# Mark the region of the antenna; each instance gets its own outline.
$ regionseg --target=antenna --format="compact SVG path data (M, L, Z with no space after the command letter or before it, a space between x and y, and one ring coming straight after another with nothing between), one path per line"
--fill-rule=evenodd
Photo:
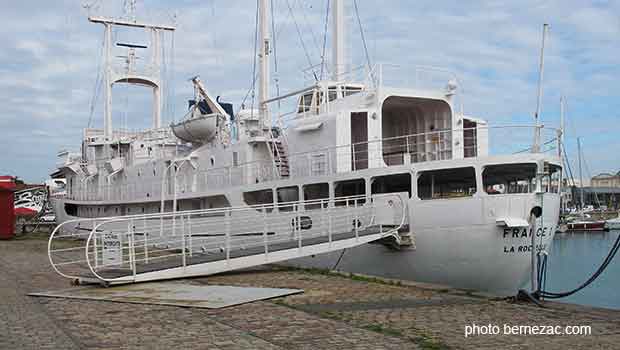
M545 41L547 33L549 26L546 22L543 26L542 41L540 59L540 64L538 84L538 91L536 112L534 117L535 121L535 127L534 140L532 149L533 153L538 153L540 150L540 121L539 121L541 110L541 103L543 92L543 87L544 61L544 57Z

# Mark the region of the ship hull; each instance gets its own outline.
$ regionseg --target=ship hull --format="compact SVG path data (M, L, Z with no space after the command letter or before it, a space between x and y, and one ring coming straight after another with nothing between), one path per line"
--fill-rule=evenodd
M363 245L346 251L338 251L290 261L285 264L299 267L329 269L399 279L437 284L459 288L484 291L500 295L511 295L528 283L531 270L532 234L535 235L536 249L549 250L558 224L559 196L552 194L516 194L512 195L431 201L410 200L407 207L415 247L397 249L377 243ZM535 227L507 227L497 222L496 217L513 217L526 218L531 210L540 203L542 196L543 212ZM52 202L61 222L77 218L67 214L64 208L64 200L57 199ZM90 229L87 223L83 223L81 229Z
M531 270L531 229L527 227L502 227L493 222L482 223L478 220L483 212L500 211L502 207L511 209L514 215L536 205L535 195L516 195L507 202L494 199L496 203L484 203L477 208L473 203L464 203L458 211L446 212L446 216L436 215L426 218L422 228L416 228L415 222L422 219L415 211L415 205L410 206L415 244L415 249L405 249L397 250L378 244L371 244L354 248L344 252L340 251L313 257L300 259L290 262L293 266L332 269L348 272L437 284L466 289L484 291L499 295L513 295L529 281ZM536 248L549 252L558 222L557 211L559 207L559 196L545 194L543 214L535 233ZM450 217L460 220L469 217L469 221L461 221L461 224L445 224L451 221ZM476 202L476 198L468 202ZM448 204L455 207L455 203Z

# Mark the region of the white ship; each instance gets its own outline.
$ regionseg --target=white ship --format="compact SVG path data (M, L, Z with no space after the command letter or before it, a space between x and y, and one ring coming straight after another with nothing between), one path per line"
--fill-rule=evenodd
M175 28L101 17L89 17L91 22L103 24L105 31L104 129L85 129L80 154L65 157L58 168L67 178L66 196L53 198L58 221L63 223L50 239L50 260L60 274L78 278L66 268L85 259L63 260L57 257L68 250L53 247L56 239L83 235L88 271L98 279L109 281L134 281L207 274L270 262L286 261L295 265L337 268L341 270L497 292L513 293L530 278L533 250L547 249L556 231L560 206L561 160L554 146L561 143L561 132L538 125L491 127L486 121L465 114L457 101L460 93L457 80L444 70L420 67L399 72L394 66L381 64L346 70L342 0L332 0L331 79L318 80L294 92L272 97L269 90L270 37L267 1L259 1L258 109L242 109L233 115L231 106L215 100L197 77L192 80L196 96L186 117L168 127L161 126L160 72L156 49L150 70L140 71L133 67L134 46L130 45L125 68L117 68L112 59L112 26L134 27L151 32L151 45L158 48L161 33ZM137 84L154 89L153 127L136 133L113 129L111 85L123 83ZM389 86L388 70L413 82L406 86ZM288 99L296 99L294 112L278 113L274 105ZM489 141L494 132L511 136L498 147ZM172 263L140 269L156 260L177 259ZM529 140L523 149L523 134Z

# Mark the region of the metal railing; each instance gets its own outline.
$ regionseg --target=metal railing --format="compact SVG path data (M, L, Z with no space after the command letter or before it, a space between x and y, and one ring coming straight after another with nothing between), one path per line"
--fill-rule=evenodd
M359 143L321 148L287 155L289 168L288 178L311 176L324 176L372 168L378 168L425 162L480 156L486 154L515 154L532 152L531 145L533 125L513 125L511 126L481 126L474 128L449 129L391 137ZM116 183L99 187L87 182L70 194L69 199L88 200L149 200L153 198L161 199L162 187L164 191L164 197L169 199L175 192L175 183L177 194L204 192L214 188L249 185L277 180L282 177L277 167L271 160L261 160L231 166L207 169L181 167L174 175L176 181L161 185L164 180L161 176L149 179L148 174L138 182ZM557 129L540 127L542 136L541 153L557 152ZM455 137L459 138L459 145L455 148L452 143ZM496 144L493 150L487 147L490 143ZM498 135L490 134L491 129Z
M93 279L101 281L125 280L134 282L139 274L220 261L229 262L233 259L243 257L254 259L253 265L290 259L317 253L316 246L321 245L322 253L341 248L335 243L348 240L350 246L396 234L406 221L406 205L400 194L383 194L370 196L356 196L249 206L245 207L212 209L93 219L72 220L59 225L51 234L48 245L48 254L51 265L61 276L72 279Z

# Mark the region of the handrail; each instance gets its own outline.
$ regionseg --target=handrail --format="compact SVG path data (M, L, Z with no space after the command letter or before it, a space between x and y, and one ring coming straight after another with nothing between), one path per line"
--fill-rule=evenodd
M408 143L410 139L434 137L447 137L443 142L448 142L455 134L462 134L466 131L482 132L492 130L503 130L514 129L527 130L535 128L548 131L555 138L557 134L557 128L526 124L520 125L514 124L512 125L500 125L494 126L484 125L468 128L454 128L389 137L362 142L352 143L345 145L322 147L306 151L287 154L290 176L295 175L297 166L295 162L321 153L338 154L342 151L357 153L355 149L366 145L370 154L370 146L380 145L382 150L388 143L400 140ZM259 178L259 183L280 178L277 167L271 160L257 160L238 164L234 166L227 166L193 171L190 175L222 176L223 185L232 185L232 178L224 175L235 172L242 172L240 179L234 178L240 181L239 185L249 185L247 175L249 171L254 171ZM149 180L136 183L131 183L116 185L108 185L96 188L96 191L81 191L82 196L69 195L68 198L96 197L95 200L109 200L122 198L110 198L113 194L107 195L106 188L116 189L123 188L129 189L132 187L141 188L157 186L161 188L161 183ZM445 149L438 149L434 152L445 152L454 150L451 144ZM153 197L157 192L151 191L142 189L142 191L150 193ZM550 150L542 149L540 153L548 152ZM544 144L554 141L543 140ZM451 154L448 159L455 159ZM467 148L463 142L463 150ZM421 160L421 162L431 161L433 160ZM523 147L518 150L523 152ZM140 198L133 194L132 197ZM265 176L268 180L262 180ZM87 183L86 188L91 187ZM525 152L530 150L526 147ZM380 151L376 148L375 153ZM416 141L414 145L420 144ZM176 163L176 159L172 164ZM422 152L429 152L424 150Z
M306 206L314 204L320 204L322 211L326 203L328 208L337 208L335 203L346 202L344 203L354 202L356 210L367 208L369 203L373 203L370 208L373 209L377 198L387 197L391 198L395 197L399 201L400 215L400 220L398 226L392 228L385 232L382 232L382 237L393 235L404 226L407 213L405 203L400 195L392 193L386 194L364 195L359 195L320 199L305 201L294 201L246 206L207 209L149 214L130 216L116 217L105 220L94 226L90 232L84 248L86 260L91 273L99 280L108 282L113 279L118 280L117 278L105 278L98 273L92 263L89 251L92 246L91 243L96 234L102 232L102 226L114 223L127 222L132 223L137 220L144 220L154 218L161 219L165 218L188 217L195 215L220 212L218 213L224 213L224 217L229 217L234 212L241 212L262 209L264 221L266 217L265 214L268 209L273 209L290 206L300 206L305 209L295 211L299 221L300 213L306 212ZM132 259L132 272L134 279L136 274L135 267L136 258L134 238L135 233L132 229L128 234L133 235L130 239L131 244L129 248ZM186 249L184 247L181 254L184 262L186 259ZM365 204L358 207L356 203L360 200L366 200ZM231 233L228 229L225 240L229 241ZM183 231L181 241L185 244L186 235ZM374 222L375 212L369 224ZM227 252L230 252L230 246L227 246ZM172 254L169 256L179 256L179 254ZM126 280L131 280L131 276L124 276L129 278ZM354 230L358 231L357 224ZM265 254L269 254L266 249ZM62 276L67 276L59 272Z

